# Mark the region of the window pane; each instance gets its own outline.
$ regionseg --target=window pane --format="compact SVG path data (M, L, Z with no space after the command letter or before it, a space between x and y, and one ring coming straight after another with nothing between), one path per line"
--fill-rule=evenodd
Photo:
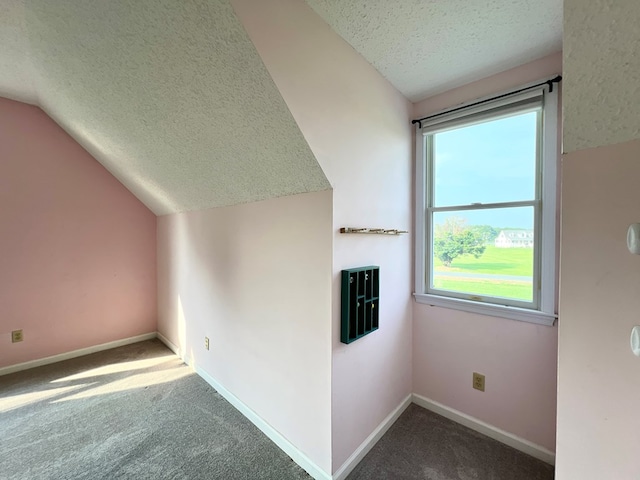
M430 264L431 268L430 288L484 297L489 296L527 302L533 302L534 240L534 207L516 207L508 208L447 212L437 212L433 214L433 233Z
M538 111L533 111L438 133L432 135L433 147L433 171L434 207L533 200L535 196L536 158Z

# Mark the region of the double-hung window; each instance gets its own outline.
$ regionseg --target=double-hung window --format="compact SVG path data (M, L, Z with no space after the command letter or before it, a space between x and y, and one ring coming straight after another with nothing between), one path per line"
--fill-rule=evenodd
M551 325L556 318L556 192L558 138L557 123L558 116L557 89L545 85L422 120L417 128L416 243L416 302Z

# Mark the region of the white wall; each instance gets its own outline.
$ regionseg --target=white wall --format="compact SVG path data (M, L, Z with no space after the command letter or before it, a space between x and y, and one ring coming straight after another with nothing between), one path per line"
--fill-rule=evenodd
M410 229L412 224L411 137L409 102L343 40L304 2L297 0L234 0L232 4L317 159L334 189L333 228L332 388L332 439L333 471L337 470L379 424L390 413L411 393L411 302L412 244L410 235L395 237L342 235L337 232L343 226L380 227ZM380 329L348 346L339 342L340 311L340 269L369 265L380 265Z
M179 347L186 357L215 379L281 434L323 470L330 473L331 463L330 412L331 338L330 309L332 242L332 192L322 192L287 197L248 204L158 217L158 287L159 309L158 331ZM204 348L204 336L210 337L210 351Z
M640 3L635 0L605 1L565 0L564 55L565 94L563 184L558 383L557 463L556 476L557 480L592 479L637 480L640 476L638 465L640 446L640 359L632 355L629 345L631 326L640 324L640 258L627 252L625 241L628 224L640 222L640 201L637 184L640 177L640 118L638 107L640 88L639 35Z

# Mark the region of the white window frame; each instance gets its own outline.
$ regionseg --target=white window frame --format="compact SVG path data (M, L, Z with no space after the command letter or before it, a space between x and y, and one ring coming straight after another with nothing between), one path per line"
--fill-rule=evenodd
M559 85L544 85L513 95L504 96L478 105L471 105L424 121L416 125L416 185L415 224L416 228L415 243L415 300L419 303L552 326L557 318L556 294L557 282L557 238L556 234L557 222L558 133L558 95ZM480 296L437 291L428 294L429 257L428 250L431 236L426 205L428 185L427 178L428 170L425 139L427 134L458 124L466 125L473 121L470 117L478 117L485 121L490 110L497 110L496 118L524 102L541 96L542 109L540 131L540 147L541 157L538 163L538 214L534 214L535 245L534 250L534 278L538 279L538 285L534 285L534 299L532 303L512 301L502 304L493 299L484 299ZM514 202L531 204L533 202Z

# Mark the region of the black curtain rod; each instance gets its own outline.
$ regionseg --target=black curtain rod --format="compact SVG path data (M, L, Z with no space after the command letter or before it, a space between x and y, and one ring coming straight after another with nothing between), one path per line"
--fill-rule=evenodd
M549 92L553 92L553 83L559 83L562 79L562 75L557 76L544 82L527 87L490 98L442 112L421 118L412 120L412 124L418 123L420 128L422 128L422 122L426 120L438 117L447 114L471 107L483 104L492 101L523 92L532 89L545 85L549 85Z

